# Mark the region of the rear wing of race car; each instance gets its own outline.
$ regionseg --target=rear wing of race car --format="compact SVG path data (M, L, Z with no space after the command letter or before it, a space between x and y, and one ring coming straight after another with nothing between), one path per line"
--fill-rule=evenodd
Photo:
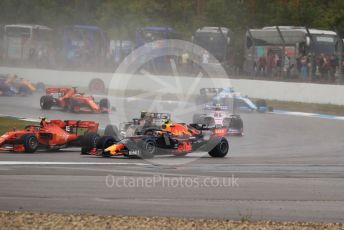
M68 92L74 91L72 92L76 93L76 89L74 88L61 87L63 88L48 87L50 88L46 88L46 92L47 94L58 93L66 94Z
M171 118L171 114L169 113L165 113L149 112L150 113L145 112L141 112L141 117L149 117L155 119L163 119L170 120Z
M231 110L231 107L226 105L220 105L206 104L204 108L204 110L217 111L227 111Z
M71 120L64 120L66 121L58 120L50 120L50 122L57 125L62 128L70 127L75 128L83 128L88 129L89 132L96 132L98 131L99 123L93 121L89 121Z

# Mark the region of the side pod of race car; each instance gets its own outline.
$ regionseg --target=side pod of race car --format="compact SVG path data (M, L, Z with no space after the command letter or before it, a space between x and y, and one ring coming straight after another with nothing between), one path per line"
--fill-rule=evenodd
M53 107L57 107L61 108L65 111L68 111L76 113L80 112L109 113L109 102L105 97L98 102L95 101L94 97L90 96L87 96L82 93L78 93L75 87L71 88L46 88L46 94L40 98L40 105L43 110L48 110Z
M225 157L229 150L229 144L226 137L227 135L227 128L210 128L196 124L192 124L188 125L183 123L173 123L169 122L162 125L160 129L145 130L145 134L141 135L135 135L123 138L122 140L118 141L112 136L104 136L99 138L96 145L96 151L89 154L100 155L104 157L119 156L142 158L151 158L157 155L161 155L172 154L178 156L183 156L189 153L197 151L208 152L211 157Z
M8 151L32 153L39 149L55 150L70 147L82 147L82 152L90 152L95 151L96 143L98 136L97 132L99 124L92 121L86 121L68 120L64 121L60 120L52 120L48 121L43 117L39 125L29 125L21 130L14 130L7 132L0 137L0 151Z

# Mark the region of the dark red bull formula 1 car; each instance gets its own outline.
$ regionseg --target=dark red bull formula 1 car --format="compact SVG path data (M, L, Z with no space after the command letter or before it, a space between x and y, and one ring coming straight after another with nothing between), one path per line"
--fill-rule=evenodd
M96 143L98 137L97 132L99 124L92 121L86 121L68 120L64 121L60 120L53 120L47 121L44 117L38 125L29 125L21 130L14 130L7 132L0 137L0 151L8 151L32 153L39 149L48 149L55 150L70 147L82 147L82 152L90 152L95 151Z
M95 101L94 97L90 96L87 96L82 93L78 93L75 87L72 88L46 88L46 95L42 96L40 100L40 105L43 110L48 110L53 107L57 107L61 108L65 111L76 112L74 113L82 112L109 113L109 102L105 97L98 102Z
M197 151L204 152L208 152L211 157L225 157L229 150L229 145L226 137L228 134L227 128L210 128L203 125L193 124L188 125L183 123L174 123L168 122L159 129L152 128L150 131L146 129L144 135L134 135L118 141L112 136L104 136L99 138L96 145L96 151L89 154L100 155L104 157L117 156L123 155L121 156L144 158L151 158L158 155L172 154L178 156L183 156L189 153Z

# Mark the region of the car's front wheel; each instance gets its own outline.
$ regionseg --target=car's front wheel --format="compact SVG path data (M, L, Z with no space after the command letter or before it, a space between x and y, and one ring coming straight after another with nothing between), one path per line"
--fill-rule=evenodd
M157 148L156 144L154 140L145 140L142 142L140 155L137 157L144 159L148 159L153 158L156 153L157 149Z
M32 133L27 133L23 135L22 134L21 140L24 147L24 151L27 153L32 153L36 151L39 145L37 137Z
M209 155L212 157L221 158L225 157L228 153L229 149L229 144L226 138L221 138L220 142L209 152Z
M98 149L102 149L102 156L105 157L110 157L111 155L110 153L105 151L105 149L106 149L117 142L116 141L112 136L103 136L99 138L97 142L96 147Z
M53 101L54 103L53 97L46 95L45 95L41 97L40 100L40 105L41 109L46 110L52 109L51 108L53 105Z

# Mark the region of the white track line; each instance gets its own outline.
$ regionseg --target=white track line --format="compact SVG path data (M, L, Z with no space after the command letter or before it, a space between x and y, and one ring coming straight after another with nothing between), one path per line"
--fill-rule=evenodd
M147 166L151 164L139 163L133 163L115 162L42 162L36 161L32 162L28 161L0 161L0 165L43 165L128 165Z
M327 114L310 113L302 112L296 112L281 110L276 110L273 112L269 112L273 114L283 115L287 115L298 116L314 118L328 119L337 120L344 120L344 116L339 116Z

